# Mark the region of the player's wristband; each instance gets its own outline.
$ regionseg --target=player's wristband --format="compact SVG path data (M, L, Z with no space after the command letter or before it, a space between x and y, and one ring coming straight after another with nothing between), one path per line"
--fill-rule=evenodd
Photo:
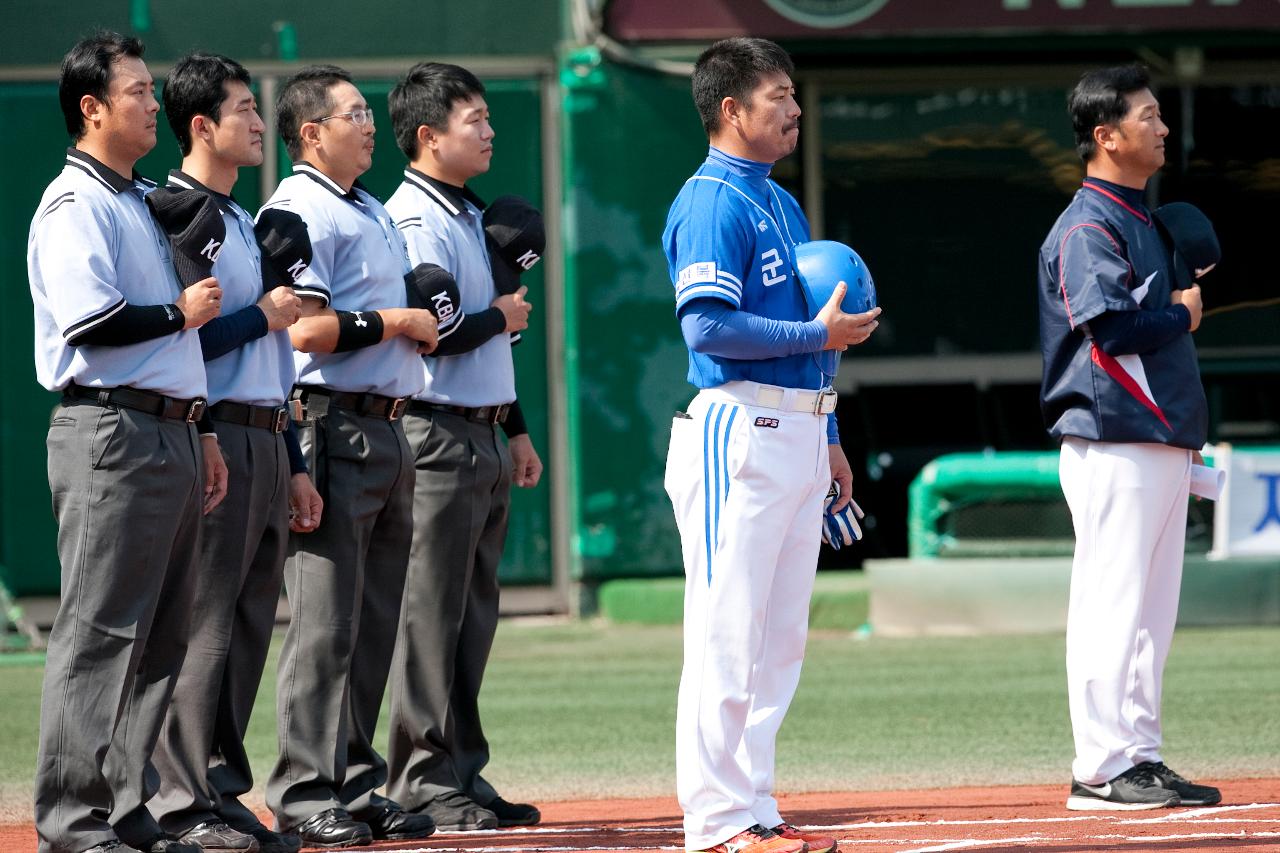
M383 338L384 323L377 311L336 311L339 327L338 339L333 351L337 353L350 351L367 347L381 342Z
M528 433L527 425L521 408L518 400L512 402L509 406L506 418L501 425L504 433L508 439Z

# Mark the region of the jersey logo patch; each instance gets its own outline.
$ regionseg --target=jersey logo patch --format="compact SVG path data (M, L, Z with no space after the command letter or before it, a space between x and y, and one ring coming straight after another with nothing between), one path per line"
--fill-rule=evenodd
M754 425L757 427L774 428L774 429L778 428L780 424L779 419L770 417L760 416L755 419Z
M784 265L776 249L771 249L761 254L762 282L766 288L783 282L787 279L785 274L778 274L777 270Z
M768 226L766 221L762 219L757 224L757 229L762 233L768 231Z
M716 262L699 262L690 265L681 270L678 276L677 285L682 289L687 286L700 283L715 283L717 275Z

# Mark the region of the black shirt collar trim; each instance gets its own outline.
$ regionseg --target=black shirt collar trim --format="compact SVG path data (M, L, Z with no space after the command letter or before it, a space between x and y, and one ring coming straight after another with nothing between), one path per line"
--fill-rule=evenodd
M469 202L482 211L487 207L483 200L466 186L457 187L423 173L411 167L406 167L404 173L406 180L416 186L453 216L459 216L465 209L465 203Z
M192 189L204 192L210 195L216 200L223 211L235 215L234 207L239 206L233 197L211 189L179 169L174 169L169 172L166 186L173 188Z
M305 161L299 161L293 164L293 173L298 174L303 174L322 186L338 197L351 202L360 202L355 189L364 189L358 180L354 183L351 191L343 191L341 187L322 171Z
M125 178L84 151L72 147L67 149L66 159L67 163L84 171L101 182L116 194L134 188L134 182L139 181L154 188L155 183L134 172L132 178Z

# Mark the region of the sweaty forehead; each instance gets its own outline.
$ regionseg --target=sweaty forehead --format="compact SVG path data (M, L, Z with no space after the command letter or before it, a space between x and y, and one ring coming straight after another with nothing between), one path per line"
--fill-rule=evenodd
M1126 117L1137 117L1145 111L1159 108L1159 104L1153 93L1147 88L1125 95L1128 106Z
M766 95L789 91L793 86L793 82L788 74L781 72L774 72L761 75L752 93Z
M116 59L111 66L111 74L108 86L120 90L124 90L138 83L147 84L152 83L152 77L142 59L137 57L124 56Z
M366 102L358 89L352 83L341 81L332 86L329 90L329 96L335 112L347 111L367 106Z

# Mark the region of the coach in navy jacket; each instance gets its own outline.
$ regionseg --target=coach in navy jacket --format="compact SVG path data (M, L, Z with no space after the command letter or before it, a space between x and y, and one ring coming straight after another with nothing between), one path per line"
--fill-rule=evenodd
M1040 325L1044 364L1041 404L1047 428L1061 443L1060 478L1072 515L1076 536L1067 631L1068 694L1076 753L1068 809L1120 810L1214 804L1221 798L1217 789L1189 783L1161 762L1161 678L1176 620L1182 567L1190 468L1206 438L1206 405L1191 335L1201 322L1200 288L1173 289L1170 256L1143 198L1146 182L1164 165L1167 129L1143 68L1122 66L1083 75L1069 99L1078 150L1086 166L1086 179L1040 249L1039 265Z

